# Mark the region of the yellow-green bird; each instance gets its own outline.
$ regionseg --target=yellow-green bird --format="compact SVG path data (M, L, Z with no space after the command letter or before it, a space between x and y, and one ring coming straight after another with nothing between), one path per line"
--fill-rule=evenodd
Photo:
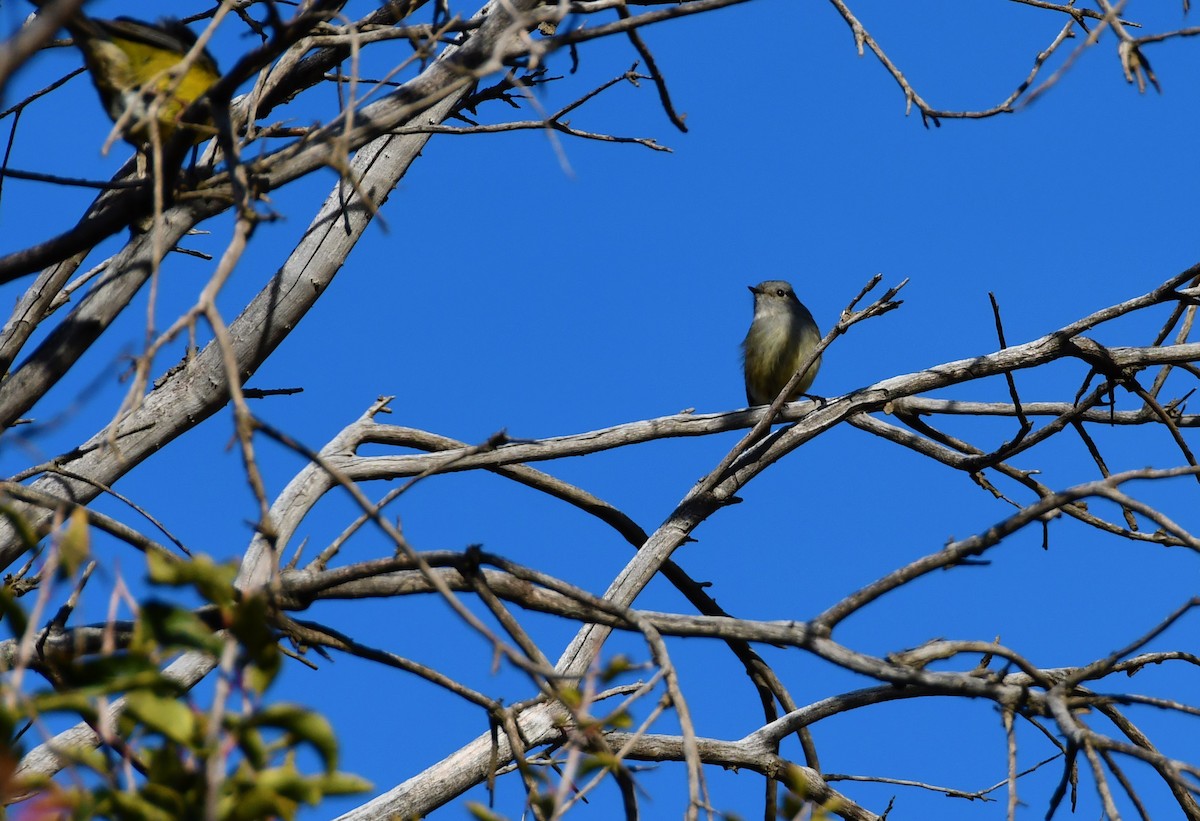
M163 144L169 140L178 128L186 128L192 135L193 145L215 134L210 117L198 122L183 122L180 117L190 104L207 92L221 76L215 61L206 49L199 52L180 77L176 77L177 68L198 40L195 33L177 20L165 20L152 24L126 17L109 20L91 18L77 12L64 25L83 54L85 64L108 115L117 123L124 118L123 137L140 149L151 143L151 127L155 122ZM158 105L153 121L150 115L156 100Z
M782 280L769 280L748 288L754 295L754 313L752 323L742 344L747 402L750 406L771 404L816 348L821 339L821 333L810 312L797 298L790 283ZM794 401L810 387L822 361L817 357L808 368L796 388L789 394L787 401Z

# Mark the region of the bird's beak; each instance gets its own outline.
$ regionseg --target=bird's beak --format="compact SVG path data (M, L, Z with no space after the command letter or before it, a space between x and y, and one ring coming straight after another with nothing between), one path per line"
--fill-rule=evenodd
M754 294L759 294L760 292L759 288L756 286L747 286L748 290Z

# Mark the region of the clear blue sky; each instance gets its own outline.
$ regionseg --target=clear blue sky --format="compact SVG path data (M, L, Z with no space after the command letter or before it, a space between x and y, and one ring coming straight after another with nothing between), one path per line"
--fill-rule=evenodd
M1016 115L926 129L874 57L857 58L849 30L828 3L757 2L644 30L690 132L678 134L662 115L652 84L615 87L571 116L578 128L659 139L674 153L558 137L569 172L543 132L434 138L325 296L249 385L262 388L302 386L304 393L255 403L263 419L318 448L383 394L396 394L390 421L476 442L498 430L537 439L693 409L711 413L744 405L737 346L751 317L748 283L786 277L825 329L873 273L891 284L910 277L901 310L857 328L829 351L812 391L831 397L891 376L996 349L988 291L1001 302L1009 343L1026 342L1096 309L1142 293L1195 262L1199 44L1177 40L1148 50L1164 93L1140 95L1124 82L1109 34L1049 94ZM744 503L717 513L675 557L733 615L801 620L892 569L993 524L1011 511L962 476L844 426L798 450L744 490ZM839 639L865 652L890 653L938 637L1000 641L1045 667L1085 663L1138 636L1197 591L1195 555L1103 538L1061 519L1051 524L1048 552L1032 530L994 550L991 566L941 574L881 601L845 624ZM491 476L449 476L424 482L393 510L417 549L460 549L474 543L600 593L632 552L618 536L577 511ZM1058 15L1006 2L859 3L850 5L926 99L938 108L989 108L1011 91L1064 22ZM488 729L482 712L401 674L340 658L316 672L291 664L271 697L318 706L343 739L343 767L387 789ZM912 779L973 791L1005 778L1004 735L990 703L898 702L829 721L813 729L827 771ZM156 514L192 548L230 559L245 550L255 510L223 412L131 473L117 488ZM366 642L431 665L511 702L530 694L522 677L492 673L489 650L432 598L320 606L308 614ZM730 434L647 445L542 467L609 500L651 531L737 439ZM96 155L109 127L89 85L79 77L23 118L10 164L21 169L104 179L128 154ZM52 418L93 378L100 389L37 441L0 448L4 475L79 443L112 415L124 390L108 367L142 343L145 311L123 318L33 416ZM696 640L671 644L701 735L737 739L759 726L755 693L725 649ZM328 172L271 195L282 220L262 226L221 302L231 315L280 265L335 179ZM91 197L41 184L7 181L0 206L0 254L68 227ZM1002 808L891 786L834 784L877 812L896 794L895 818L999 818ZM802 704L871 683L792 651L762 651ZM552 111L638 59L626 41L585 44L580 71L543 91L539 104ZM1097 431L1113 470L1181 463L1165 431ZM1067 441L1016 461L1056 489L1096 477L1078 440ZM159 326L166 326L206 281L212 265L177 254L164 269ZM1200 760L1194 725L1144 709L1130 712L1168 755ZM760 816L761 777L708 771L714 807ZM677 818L683 805L681 765L639 775L650 795L643 818ZM1024 399L1070 401L1085 371L1068 366L1016 377ZM334 494L301 529L311 555L342 529L353 508ZM39 57L8 92L7 105L79 64L73 51ZM1195 692L1195 672L1156 668L1121 686L1170 698ZM1194 484L1183 480L1144 492L1184 526L1197 527ZM1129 3L1126 14L1154 31L1186 25L1177 3ZM1041 816L1060 771L1054 763L1020 783L1030 817ZM265 441L259 448L271 492L280 491L300 461ZM1147 345L1165 313L1099 333L1106 344ZM1014 423L947 425L992 447L1012 436ZM370 532L349 543L344 562L389 555L386 540ZM574 630L540 615L532 619L554 659ZM665 584L654 584L636 604L647 609L688 610ZM1050 749L1027 724L1020 731L1022 767L1051 755ZM331 116L332 90L291 111L302 122ZM217 253L229 239L227 219L187 245ZM1157 786L1142 794L1153 818L1173 817L1170 794ZM965 400L1004 398L999 380L946 393ZM110 0L88 5L96 15L145 14L139 5ZM507 778L496 809L519 816L519 783ZM605 789L583 817L613 818L615 790ZM3 0L0 21L11 32L30 6ZM1186 648L1194 617L1152 645ZM1098 817L1095 793L1085 773L1078 817ZM140 559L115 545L124 575L140 576ZM305 814L315 820L356 805L353 798ZM493 104L480 116L534 118ZM610 645L644 658L644 646L626 638ZM568 55L551 56L552 74L567 74ZM179 2L160 5L183 16L197 7ZM238 41L216 44L228 65ZM98 585L90 604L99 615L106 599ZM3 288L15 300L28 279ZM67 112L71 128L49 127Z

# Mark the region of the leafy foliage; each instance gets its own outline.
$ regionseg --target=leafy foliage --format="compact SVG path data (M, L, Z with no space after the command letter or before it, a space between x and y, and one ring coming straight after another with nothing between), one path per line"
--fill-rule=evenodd
M271 607L265 592L244 595L233 586L236 568L201 555L184 560L153 552L147 555L149 581L164 592L180 587L205 602L193 610L155 598L142 603L131 626L109 625L113 632L129 633L121 648L79 653L18 654L18 665L0 687L0 787L6 800L33 795L34 814L77 819L100 817L146 821L213 817L227 821L294 817L300 805L317 805L327 796L363 792L371 787L365 780L338 770L338 742L333 728L323 716L300 705L268 702L265 697L281 666L280 634L271 625ZM89 723L106 742L96 749L81 747L64 751L79 777L69 788L43 777L21 777L14 770L24 751L21 730L56 715ZM163 666L181 653L203 652L223 660L220 679L210 705L201 705ZM59 580L78 576L90 553L86 517L72 516L54 547ZM4 616L17 646L35 643L53 629L30 629L31 620L9 586L0 592ZM41 673L52 686L26 692L19 686L26 668ZM106 709L119 697L123 708L114 724L105 719ZM315 773L302 765L307 750L320 764Z

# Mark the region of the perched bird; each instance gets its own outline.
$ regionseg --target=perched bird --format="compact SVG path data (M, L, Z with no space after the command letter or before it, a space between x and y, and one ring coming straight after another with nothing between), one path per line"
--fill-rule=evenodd
M152 24L125 17L110 20L94 19L77 12L64 23L83 55L85 64L108 115L116 122L120 122L125 139L140 149L151 144L151 125L156 122L161 142L166 143L180 126L191 132L193 145L215 134L210 117L195 123L180 121L184 110L211 88L221 76L214 59L207 50L201 50L179 77L174 73L198 39L192 30L176 20L165 20ZM154 119L149 118L157 99Z
M816 348L821 339L821 333L810 312L797 298L791 285L783 280L769 280L748 288L754 295L754 313L752 322L742 345L747 400L750 406L771 404ZM820 365L820 356L808 368L805 374L786 401L793 401L807 390L814 380Z

